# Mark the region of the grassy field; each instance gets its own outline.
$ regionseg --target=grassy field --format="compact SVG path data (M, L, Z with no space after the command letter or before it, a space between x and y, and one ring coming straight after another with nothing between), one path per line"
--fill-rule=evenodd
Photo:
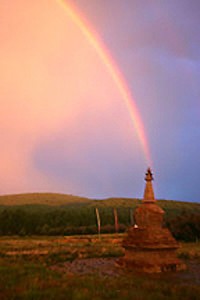
M133 271L128 273L117 266L116 261L124 253L120 243L124 235L102 235L100 239L98 236L90 236L62 237L46 237L16 238L4 237L0 238L0 300L25 299L68 299L77 300L81 299L86 300L92 299L96 300L105 299L146 299L200 299L200 271L197 269L200 265L200 243L186 244L182 244L178 252L179 256L185 259L189 270L179 273L147 275L143 274L138 274Z
M98 207L122 207L133 208L140 203L140 199L134 198L119 198L115 197L111 198L97 200L73 195L54 193L28 193L26 194L0 195L0 206L5 206L38 205L61 206L68 206L82 204L82 205ZM159 200L158 198L158 203L163 209L176 211L182 209L180 210L192 211L196 210L200 213L200 203L185 202L181 201L165 200Z
M75 203L82 203L86 204L91 201L87 198L76 196L63 194L53 193L27 193L23 194L3 195L0 196L0 205L12 206L15 205L32 205L36 204L43 205L57 206L62 205L67 205Z

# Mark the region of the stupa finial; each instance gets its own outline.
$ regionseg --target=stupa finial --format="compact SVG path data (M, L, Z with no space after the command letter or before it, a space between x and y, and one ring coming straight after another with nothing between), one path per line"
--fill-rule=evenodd
M145 178L145 181L153 181L154 180L153 175L153 174L150 167L148 167Z
M150 166L147 170L145 178L146 184L144 194L143 202L147 203L151 203L156 201L154 196L153 185L152 187L153 176L152 172L150 168Z

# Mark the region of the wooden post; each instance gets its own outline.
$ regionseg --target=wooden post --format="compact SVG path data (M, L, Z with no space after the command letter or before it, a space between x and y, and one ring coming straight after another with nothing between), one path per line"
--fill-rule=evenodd
M130 225L133 226L134 225L134 221L133 210L134 209L130 208Z
M101 227L100 216L98 208L95 209L96 213L97 223L98 231L99 239L100 237L100 233Z
M118 217L117 210L115 207L113 210L114 214L115 228L115 232L118 233L119 229Z

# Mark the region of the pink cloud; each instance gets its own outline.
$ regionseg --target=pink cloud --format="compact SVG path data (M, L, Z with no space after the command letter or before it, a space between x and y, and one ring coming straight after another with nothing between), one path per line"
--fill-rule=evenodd
M58 5L57 1L30 1L22 0L12 2L12 6L7 0L2 0L0 4L0 42L1 46L0 51L0 97L1 110L0 114L1 120L0 131L1 135L0 146L0 171L1 193L20 192L34 190L48 190L60 188L59 182L47 174L43 174L34 164L33 155L36 148L48 137L61 132L72 146L77 134L81 134L84 140L88 139L88 143L98 135L104 134L105 138L109 138L109 134L127 136L128 143L132 145L137 138L131 126L128 113L104 65L78 29L67 17L62 7ZM71 154L79 164L76 149L72 149ZM79 132L79 128L84 128L83 132ZM70 180L69 176L68 181L70 186ZM106 128L110 128L108 133Z

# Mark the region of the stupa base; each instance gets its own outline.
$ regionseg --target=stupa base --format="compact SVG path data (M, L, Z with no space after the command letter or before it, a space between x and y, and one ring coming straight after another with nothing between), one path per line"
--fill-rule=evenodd
M143 200L141 205L135 209L134 215L135 225L129 228L125 237L122 243L122 245L125 250L125 256L118 261L119 265L126 267L127 269L134 270L141 272L152 273L157 273L173 271L180 271L186 269L186 265L177 258L176 251L179 247L179 245L168 229L163 227L163 221L164 211L158 206L154 195L152 183L153 177L150 167L148 169L145 178L146 183Z
M140 272L150 273L173 272L186 270L186 265L180 260L176 257L176 253L172 250L171 252L169 249L165 250L161 250L137 249L133 250L127 249L125 251L125 256L121 258L118 260L118 264L123 267L130 270L134 270Z

